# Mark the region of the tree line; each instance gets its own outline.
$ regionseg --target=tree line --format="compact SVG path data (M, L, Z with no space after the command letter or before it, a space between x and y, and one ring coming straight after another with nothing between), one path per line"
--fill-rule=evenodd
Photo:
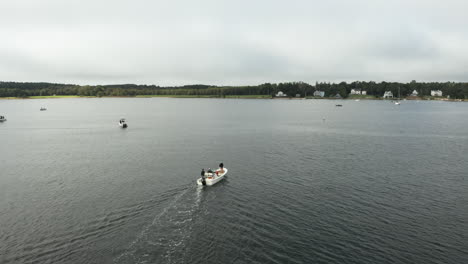
M181 96L209 96L218 97L252 95L265 95L274 97L280 91L290 96L312 97L315 91L321 91L325 92L325 97L334 97L338 94L344 98L348 97L352 89L366 91L368 96L378 98L382 97L385 91L390 91L397 97L399 90L402 98L416 90L420 96L431 96L431 90L441 90L444 97L450 96L453 99L468 99L468 83L454 82L420 82L412 81L408 83L388 82L375 82L371 81L367 82L356 81L351 83L343 82L338 83L322 82L317 82L313 85L303 82L267 83L251 86L228 86L198 85L170 86L164 87L153 85L137 85L133 84L111 85L80 85L36 82L0 82L0 97L19 97L24 98L32 96L72 95L83 96L127 96L150 95L172 96L176 95Z

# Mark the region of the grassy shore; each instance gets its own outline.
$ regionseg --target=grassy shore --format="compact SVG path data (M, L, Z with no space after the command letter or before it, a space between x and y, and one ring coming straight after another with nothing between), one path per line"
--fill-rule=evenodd
M139 95L135 97L142 98L153 98L151 97L160 98L210 98L230 98L249 99L267 99L272 97L269 95L227 95L223 97L222 97L215 95Z
M271 95L229 95L224 98L232 98L249 99L270 99L272 98Z
M103 98L228 98L251 99L269 99L272 97L269 95L227 95L222 97L215 95L138 95L136 96L103 96ZM0 99L45 99L66 98L99 98L96 96L89 96L67 95L59 95L57 96L41 96L19 97L0 97Z
M136 98L219 98L218 96L212 95L137 95Z
M68 95L59 95L57 96L39 96L21 97L0 97L0 99L45 99L62 98L92 98L96 96L86 96Z
M379 98L374 97L376 96L368 95L348 95L350 96L346 98L349 99L372 99L370 100L375 99L381 99Z
M31 96L25 99L42 99L59 98L79 98L83 96L71 95L61 95L57 96Z

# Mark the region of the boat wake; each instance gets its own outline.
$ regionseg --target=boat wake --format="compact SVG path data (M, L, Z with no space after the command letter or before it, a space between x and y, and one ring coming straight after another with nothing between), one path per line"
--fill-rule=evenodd
M192 233L193 224L194 220L197 216L201 202L201 192L202 188L190 186L175 196L173 200L159 213L156 215L151 223L144 227L135 240L131 242L125 251L114 259L113 263L182 263L186 257L186 243L189 239Z

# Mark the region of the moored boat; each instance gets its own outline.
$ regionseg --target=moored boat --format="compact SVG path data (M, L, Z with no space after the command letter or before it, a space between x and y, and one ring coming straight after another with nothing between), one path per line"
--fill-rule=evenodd
M200 177L197 181L197 185L205 185L210 186L215 184L222 180L226 175L228 170L224 167L222 163L221 162L220 167L220 168L213 172L214 171L208 170L206 173L203 168L202 173L202 177Z
M398 89L398 100L393 103L396 105L400 105L400 86Z
M6 116L0 116L0 122L3 122L8 120L4 117Z
M122 117L119 121L119 126L122 128L127 128L128 126L125 119L123 118Z

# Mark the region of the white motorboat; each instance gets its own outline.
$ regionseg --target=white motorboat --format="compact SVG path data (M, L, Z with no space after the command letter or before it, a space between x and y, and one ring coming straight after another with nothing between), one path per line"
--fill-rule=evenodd
M127 128L128 126L125 119L123 118L122 117L119 121L119 126L122 128Z
M3 116L0 116L0 122L3 122L8 120Z
M199 178L197 181L197 185L205 185L210 186L215 184L223 179L226 175L228 170L225 168L219 169L213 172L207 172L205 173L203 178Z

